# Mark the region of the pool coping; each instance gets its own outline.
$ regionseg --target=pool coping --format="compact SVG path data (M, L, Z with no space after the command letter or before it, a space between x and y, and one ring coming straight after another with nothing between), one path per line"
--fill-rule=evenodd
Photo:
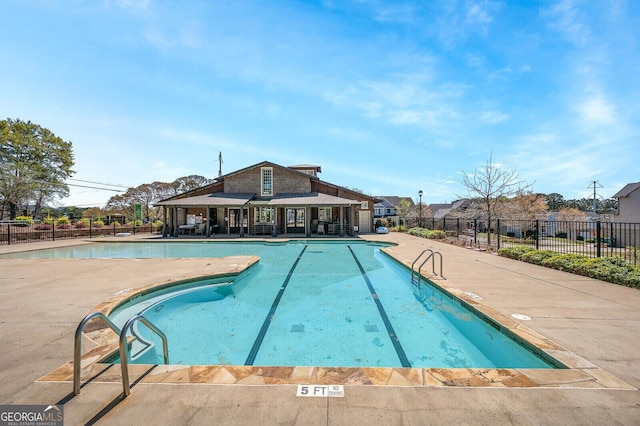
M257 385L291 384L403 386L450 387L562 388L592 388L630 390L637 389L515 320L484 304L473 295L463 292L444 280L422 275L425 278L451 296L459 299L478 313L486 316L519 338L568 367L564 369L481 369L337 367L300 366L294 367L272 366L237 366L221 365L207 366L185 365L153 365L129 364L129 373L132 383L189 383ZM103 359L117 350L117 336L107 328L96 326L85 331L84 337L96 346L82 354L81 371L82 383L107 383L120 382L122 378L118 365L102 363ZM96 306L95 310L107 314L114 308L137 295L159 287L171 286L198 279L219 277L240 274L258 262L257 256L229 256L222 259L217 272L194 276L179 280L169 280L122 292ZM73 360L40 378L40 382L73 382ZM382 250L397 261L410 268L410 263L393 252L393 246ZM229 258L243 258L229 264Z

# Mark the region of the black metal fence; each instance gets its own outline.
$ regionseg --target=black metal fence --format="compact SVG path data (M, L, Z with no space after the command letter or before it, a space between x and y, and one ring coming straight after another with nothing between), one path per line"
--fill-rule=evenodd
M122 224L115 222L109 224L105 224L91 220L71 222L66 220L62 221L53 220L49 223L30 223L18 220L19 221L6 221L0 222L0 245L5 245L43 241L52 241L65 239L86 238L93 238L103 236L113 236L131 234L152 233L157 232L158 226L150 223L144 224Z
M621 257L634 264L640 263L640 223L627 223L592 221L577 222L573 221L523 220L497 219L491 222L485 220L456 218L450 219L422 218L408 218L404 225L408 227L419 226L427 229L444 231L448 237L456 238L468 245L495 250L516 245L527 245L540 250L549 250L561 253L571 253L594 257Z

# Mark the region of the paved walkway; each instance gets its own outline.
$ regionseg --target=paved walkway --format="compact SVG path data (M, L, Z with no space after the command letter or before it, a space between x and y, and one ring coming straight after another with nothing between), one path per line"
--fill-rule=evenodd
M80 319L102 302L127 289L190 277L196 273L208 273L212 266L206 259L85 260L75 259L0 259L0 404L45 404L64 403L66 424L148 424L328 424L349 425L357 423L399 424L615 424L636 425L640 423L640 332L640 291L494 256L489 254L392 232L386 235L368 235L363 238L397 242L391 253L401 261L410 262L425 247L443 252L445 281L439 283L506 318L518 313L530 317L525 326L575 355L578 361L601 369L588 383L582 379L533 388L519 388L496 386L346 386L344 398L296 398L296 385L247 385L140 383L133 387L131 395L123 401L120 381L84 385L80 395L71 397L71 382L47 382L38 380L73 358L73 334ZM77 240L0 247L0 253L56 245L78 244Z

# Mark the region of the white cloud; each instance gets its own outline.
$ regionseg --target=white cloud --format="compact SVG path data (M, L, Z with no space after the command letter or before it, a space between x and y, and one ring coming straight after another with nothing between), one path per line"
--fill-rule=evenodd
M468 66L478 69L484 68L486 63L486 59L483 55L477 54L468 54L465 56L465 60Z
M466 13L465 22L472 25L477 25L481 27L485 32L489 24L493 21L493 17L489 13L487 10L487 5L488 5L485 1L483 4L479 3L467 3L466 7L467 7Z
M497 124L509 120L509 115L495 111L486 111L480 115L479 120L482 122L490 124Z
M610 125L614 123L615 119L615 108L606 100L600 97L593 97L580 102L576 107L582 119L583 120L592 125Z
M578 46L585 46L591 37L591 31L588 25L584 21L583 14L579 7L574 0L561 0L542 11L542 16L548 19L549 26L564 36L570 42Z
M449 2L445 4L445 11L443 15L438 18L436 22L437 34L438 39L447 47L451 47L460 41L465 40L470 34L479 33L483 35L487 34L490 26L494 20L494 16L502 6L501 2L486 0L481 1L466 1L461 5L457 2Z

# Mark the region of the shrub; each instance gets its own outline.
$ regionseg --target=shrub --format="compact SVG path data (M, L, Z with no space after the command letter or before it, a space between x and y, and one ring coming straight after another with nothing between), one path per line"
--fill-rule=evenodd
M415 227L408 230L409 234L424 238L431 239L445 239L446 235L444 231L438 230L430 230L423 228Z
M522 257L522 255L528 252L535 250L535 249L528 246L518 245L520 246L506 247L500 248L498 251L498 255L518 260Z
M93 220L92 225L92 227L99 228L103 227L105 225L103 221L102 220L98 218L98 219Z
M47 230L51 230L53 227L53 225L49 223L40 223L42 224L35 225L34 228L36 230L42 230L40 231Z
M501 248L498 252L499 255L536 264L609 282L635 288L640 288L640 266L633 265L621 257L595 258L590 258L586 256L575 254L561 254L547 250L536 250L526 246L516 246L514 247Z
M78 220L73 226L77 229L82 229L89 228L90 224L90 219L86 218L85 218Z
M557 253L549 250L537 250L533 249L522 254L520 260L530 263L536 264L541 266L545 260L558 254Z
M587 259L586 257L581 255L575 254L557 254L557 255L547 258L542 263L543 266L547 266L556 269L569 272L572 272L576 270L579 263Z
M61 217L56 221L58 222L58 226L63 225L70 225L71 223L68 217Z
M33 219L29 216L17 216L15 219L14 226L19 226L24 227L34 224Z

